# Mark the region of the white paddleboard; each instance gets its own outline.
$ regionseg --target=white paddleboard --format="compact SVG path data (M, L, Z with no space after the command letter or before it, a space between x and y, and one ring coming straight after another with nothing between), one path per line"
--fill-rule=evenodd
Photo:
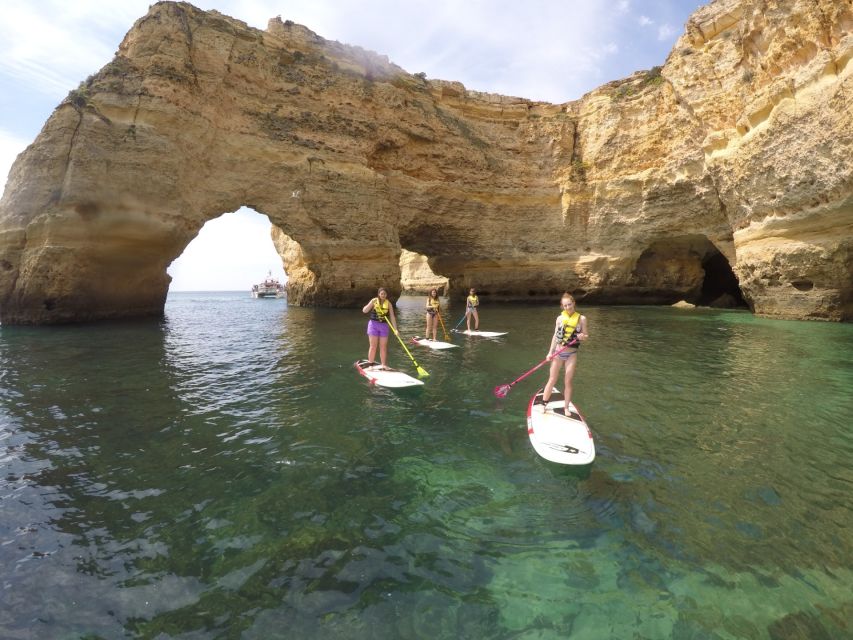
M498 337L506 335L508 332L481 331L478 330L466 330L458 332L469 336L490 337Z
M362 375L367 378L370 383L389 388L401 388L423 386L423 381L417 379L401 371L388 368L382 368L381 364L365 360L358 360L355 364L357 371Z
M595 448L592 433L587 424L575 405L569 402L568 415L565 411L565 401L562 394L554 388L546 406L542 401L542 388L531 399L528 406L527 417L528 435L535 451L542 457L552 462L570 465L584 465L592 463L595 457Z
M416 336L411 339L413 343L421 346L425 346L429 348L439 350L457 347L459 346L448 342L427 339Z

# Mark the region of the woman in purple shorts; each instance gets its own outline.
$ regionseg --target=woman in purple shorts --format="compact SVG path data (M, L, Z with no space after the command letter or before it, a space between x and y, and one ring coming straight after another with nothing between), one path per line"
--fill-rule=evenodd
M561 366L565 364L564 385L564 396L567 408L572 396L572 381L577 364L579 342L589 338L587 319L576 311L574 298L568 293L564 293L561 298L562 313L556 319L555 330L550 345L548 355L550 359L558 350L563 349L552 359L549 378L543 392L543 400L546 404L550 399L553 387L556 383Z
M368 361L374 362L378 345L380 354L380 362L383 368L387 368L387 346L390 329L388 325L392 324L396 331L397 325L393 306L388 299L386 288L379 288L376 296L363 307L363 313L370 314L370 318L367 329L369 341Z

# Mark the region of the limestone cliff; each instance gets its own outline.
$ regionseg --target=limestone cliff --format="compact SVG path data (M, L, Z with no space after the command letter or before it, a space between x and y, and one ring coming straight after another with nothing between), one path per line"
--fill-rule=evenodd
M785 318L853 319L853 122L851 69L853 10L848 0L718 0L696 12L664 65L603 86L574 102L556 105L469 91L458 83L426 80L360 48L327 41L303 27L274 18L264 32L215 12L204 12L184 3L159 2L131 28L113 61L68 96L13 167L0 207L0 322L48 323L161 313L169 281L166 269L208 220L245 204L269 216L288 277L290 303L360 305L380 284L399 291L402 248L427 256L431 272L449 279L451 292L477 286L481 296L507 300L550 298L567 289L590 302L672 303L678 300L707 301L726 293L741 295L756 312Z

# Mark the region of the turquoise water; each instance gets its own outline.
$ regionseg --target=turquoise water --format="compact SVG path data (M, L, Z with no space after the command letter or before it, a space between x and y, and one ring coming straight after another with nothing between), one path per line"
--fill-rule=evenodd
M369 387L351 365L368 350L360 311L288 308L283 301L214 294L169 294L165 321L50 328L0 327L0 637L5 638L664 638L853 638L853 470L853 325L761 320L743 312L625 307L586 307L592 336L581 352L574 397L595 433L598 456L592 467L577 470L538 459L526 438L526 402L546 377L535 373L498 401L492 388L511 381L544 357L557 308L483 305L480 329L511 332L499 340L454 337L462 348L436 353L416 346L413 355L432 374L421 391L393 392ZM398 314L404 336L423 332L422 298L401 299ZM398 344L390 345L391 365L415 370ZM449 311L453 325L462 309Z

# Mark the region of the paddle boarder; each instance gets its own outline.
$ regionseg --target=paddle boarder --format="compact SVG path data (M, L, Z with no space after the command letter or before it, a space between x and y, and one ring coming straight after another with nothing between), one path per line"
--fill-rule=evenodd
M469 295L466 299L466 312L465 317L467 330L471 332L471 317L473 316L475 323L474 331L479 330L479 319L478 312L479 300L476 293L476 289L472 287L469 291Z
M572 380L574 376L577 364L579 343L589 338L587 318L578 313L575 307L575 301L572 295L566 292L561 297L561 312L556 319L555 330L550 345L547 357L552 359L548 381L544 389L542 398L545 405L549 401L561 367L564 366L564 390L565 406L568 407L572 397Z
M430 289L426 303L426 331L424 335L425 339L437 341L437 329L439 321L440 303L437 288Z
M367 329L369 344L368 360L374 363L378 345L380 356L380 362L383 368L387 368L387 345L390 331L389 323L393 325L394 330L398 329L393 306L388 299L387 289L380 287L377 292L377 296L371 299L363 308L363 313L370 314Z

